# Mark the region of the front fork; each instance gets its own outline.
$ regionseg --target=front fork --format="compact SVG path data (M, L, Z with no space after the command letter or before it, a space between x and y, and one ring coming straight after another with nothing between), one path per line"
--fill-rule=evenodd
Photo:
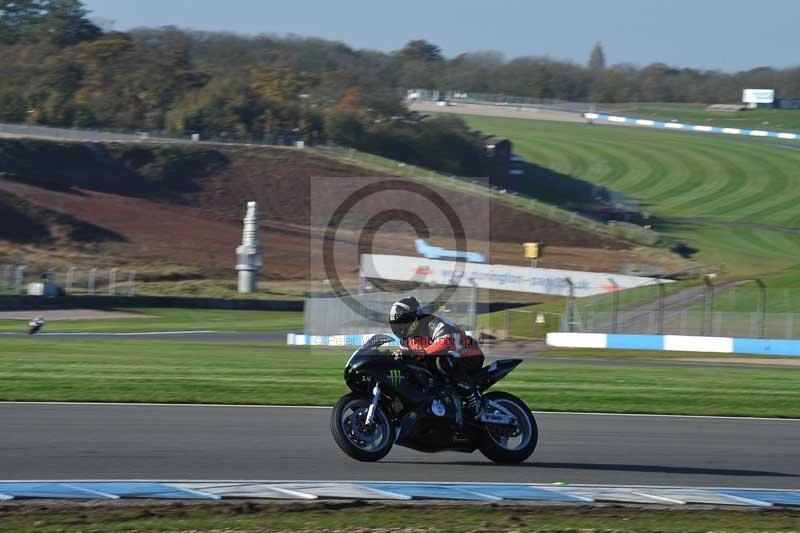
M376 410L381 396L381 392L380 387L377 382L372 391L373 397L365 419L364 424L367 426L371 425L373 422Z

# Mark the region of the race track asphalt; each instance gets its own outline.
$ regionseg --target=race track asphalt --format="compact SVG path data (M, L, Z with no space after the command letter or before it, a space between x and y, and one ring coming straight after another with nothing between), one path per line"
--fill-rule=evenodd
M382 480L628 484L800 488L800 420L783 420L537 413L541 434L539 447L529 462L516 466L493 465L477 452L470 455L457 453L423 454L396 446L382 462L370 464L354 462L339 451L329 435L329 409L263 407L0 403L0 476L6 480L83 479L236 480Z

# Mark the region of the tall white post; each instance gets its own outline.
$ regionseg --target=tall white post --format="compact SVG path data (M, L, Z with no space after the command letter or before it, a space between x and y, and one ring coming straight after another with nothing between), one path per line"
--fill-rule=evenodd
M258 232L258 221L257 206L256 202L248 202L246 214L244 219L242 239L241 245L236 249L237 259L236 269L238 273L238 293L251 293L256 291L257 283L257 272L262 265L262 251L259 243Z
M97 268L91 268L88 273L87 282L87 290L90 295L95 295L95 284L96 274Z
M65 291L67 294L71 294L73 289L73 285L75 280L75 275L78 268L73 266L68 268L66 276L66 284Z
M135 276L136 272L131 270L128 274L127 289L127 296L134 296L135 292Z
M5 290L11 290L13 284L12 279L12 273L13 267L10 265L5 265L3 271L3 275L2 280Z
M117 268L113 268L109 270L108 287L109 295L116 295L116 276L119 269Z
M24 272L26 267L23 265L21 265L16 268L15 273L15 295L22 295L22 289L24 278Z

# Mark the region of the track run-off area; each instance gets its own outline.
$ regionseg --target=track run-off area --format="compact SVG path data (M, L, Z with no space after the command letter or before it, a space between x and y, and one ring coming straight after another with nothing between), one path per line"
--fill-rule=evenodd
M379 463L359 463L345 456L334 444L329 432L330 408L312 407L115 404L19 403L0 403L0 467L6 480L113 479L234 480L314 480L543 483L786 488L796 489L800 483L800 463L797 459L797 443L800 439L800 420L776 419L560 413L535 413L540 427L540 444L529 462L513 466L493 464L478 453L424 454L396 447Z

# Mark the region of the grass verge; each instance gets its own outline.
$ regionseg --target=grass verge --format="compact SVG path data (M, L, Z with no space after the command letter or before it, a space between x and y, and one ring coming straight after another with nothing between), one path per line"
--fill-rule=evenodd
M339 349L294 347L254 343L214 344L191 342L134 340L94 342L22 338L3 340L0 358L0 400L264 404L332 405L346 390L341 374L349 352ZM569 363L525 362L497 387L520 396L535 410L783 417L800 418L800 372L792 368L724 368L695 365L671 366L616 363L612 365L577 362Z
M421 531L438 533L528 531L611 531L628 532L651 531L674 532L699 531L792 531L797 529L800 511L788 509L711 509L650 509L615 507L528 507L500 505L439 505L370 504L362 502L326 502L281 504L245 501L233 502L187 504L180 502L141 505L85 504L62 504L58 506L26 505L0 508L0 530L16 533L78 531L114 532L213 531L239 532L280 531L383 531Z
M164 308L146 308L130 309L116 309L128 313L139 313L142 317L93 320L65 320L51 321L46 324L44 331L51 332L111 332L124 333L170 331L200 331L198 330L263 332L274 331L301 331L303 327L303 313L291 311L253 311ZM0 320L0 332L27 332L27 320ZM36 311L30 311L31 318L36 315Z
M733 274L773 273L795 264L800 250L800 237L790 229L797 227L800 213L797 208L800 150L717 135L682 133L632 128L553 123L538 121L480 117L464 117L471 127L513 140L515 152L540 168L537 172L553 172L609 188L638 199L647 212L653 215L654 228L670 239L698 249L693 258L710 265L719 265L722 272Z

